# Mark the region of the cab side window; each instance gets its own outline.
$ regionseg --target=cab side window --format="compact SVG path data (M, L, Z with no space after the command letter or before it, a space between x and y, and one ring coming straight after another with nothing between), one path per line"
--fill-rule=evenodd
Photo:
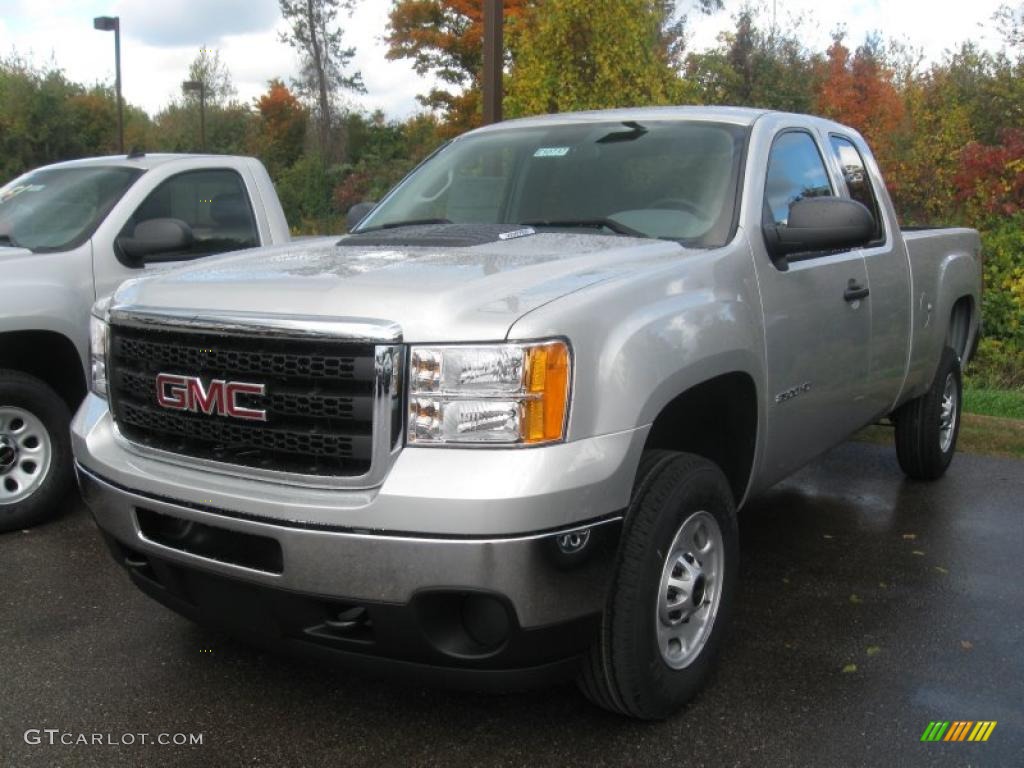
M259 238L249 198L244 183L237 172L227 169L185 171L168 179L155 188L126 223L122 236L131 237L140 223L155 219L173 219L184 223L191 231L190 245L172 255L185 260L211 254L259 246Z
M871 181L862 156L857 148L850 140L840 136L832 135L830 141L834 153L842 169L848 190L851 198L865 206L871 213L875 222L875 229L873 240L880 241L884 239L884 233L881 220L880 209Z
M778 136L774 141L768 161L765 202L774 224L783 225L787 224L790 204L805 198L834 195L823 160L811 135L803 131L788 131Z

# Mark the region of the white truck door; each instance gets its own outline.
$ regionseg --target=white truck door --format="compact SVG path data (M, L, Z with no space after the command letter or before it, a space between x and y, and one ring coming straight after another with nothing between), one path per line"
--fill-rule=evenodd
M212 168L207 167L182 171L171 175L156 185L141 202L121 212L115 236L102 245L108 252L93 254L97 296L109 295L123 280L140 276L153 269L166 269L200 257L261 245L252 200L240 170L232 167ZM187 237L174 248L129 254L126 249L136 235L145 232L138 229L140 224L159 220L173 220L184 224Z
M773 263L758 232L751 237L765 317L767 388L768 403L764 474L770 482L781 478L862 426L870 409L865 402L871 327L870 311L864 299L849 300L867 287L867 272L861 249L841 252L803 254L791 259L785 269ZM778 225L787 221L791 203L806 197L836 194L816 138L806 129L786 129L776 135L769 155L764 196L765 215Z

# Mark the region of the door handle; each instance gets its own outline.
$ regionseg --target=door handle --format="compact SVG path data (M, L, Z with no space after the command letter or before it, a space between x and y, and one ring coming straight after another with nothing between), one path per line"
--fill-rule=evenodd
M855 279L850 279L847 287L844 293L844 299L848 302L852 302L860 300L867 297L870 292L869 287L858 284Z

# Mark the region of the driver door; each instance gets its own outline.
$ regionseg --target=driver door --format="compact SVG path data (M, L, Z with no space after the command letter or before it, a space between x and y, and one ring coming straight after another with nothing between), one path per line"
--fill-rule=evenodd
M765 319L768 413L764 472L770 482L780 479L846 437L870 419L870 403L866 397L871 329L870 298L849 301L850 287L867 288L867 272L862 250L797 254L784 263L773 263L758 232L752 239ZM786 224L790 204L806 197L835 195L835 185L829 175L818 138L808 130L786 129L776 135L769 157L763 204L766 219L775 224Z
M244 182L238 171L227 168L183 171L164 180L151 191L140 204L131 209L110 246L114 253L94 253L94 269L97 297L108 295L124 280L139 276L141 270L166 269L204 256L258 246L260 242L251 202ZM131 238L140 223L158 219L173 219L185 224L191 240L186 246L170 250L161 250L136 257L129 257L118 243L121 238ZM95 247L105 247L100 242Z

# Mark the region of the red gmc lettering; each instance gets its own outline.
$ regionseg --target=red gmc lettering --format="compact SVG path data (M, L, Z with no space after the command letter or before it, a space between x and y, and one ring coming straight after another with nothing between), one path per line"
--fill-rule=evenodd
M189 405L189 410L202 412L208 415L219 413L223 415L228 415L228 411L225 405L225 393L224 388L225 382L221 380L212 380L208 389L204 389L202 381L197 378L189 378L186 398Z
M227 382L224 391L226 406L226 414L231 417L252 420L267 421L266 411L242 407L237 404L237 398L238 394L265 395L266 386L262 384L256 384L233 382Z
M157 403L164 408L236 418L246 420L267 421L266 411L241 406L238 402L239 395L247 394L260 396L265 394L266 388L263 384L232 382L216 379L211 381L207 387L198 377L189 377L178 375L161 373L156 376Z
M187 382L187 377L167 374L159 374L156 378L157 400L161 407L178 410L187 410L186 388Z

